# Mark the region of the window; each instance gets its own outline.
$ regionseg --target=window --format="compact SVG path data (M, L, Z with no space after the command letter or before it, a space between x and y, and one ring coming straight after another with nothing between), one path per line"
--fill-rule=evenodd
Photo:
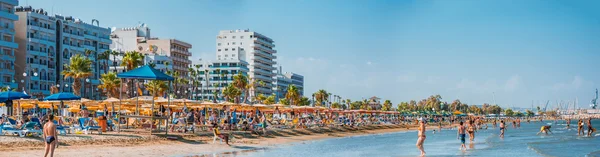
M227 43L227 45L230 45L230 43Z
M228 57L228 55L223 55L226 57Z
M221 57L221 55L218 55L218 57Z
M250 35L250 38L253 38L253 35Z
M232 39L235 39L236 37L237 36L232 36Z
M228 51L228 48L225 48L225 51Z
M221 43L216 44L219 46L221 46Z
M244 37L245 36L240 36L240 39L243 39Z
M232 48L232 51L235 51L235 48Z
M235 45L237 43L233 42L232 41L232 45Z
M242 41L241 43L240 41L240 45L243 45Z
M232 57L235 57L235 54L232 54Z
M243 48L239 48L240 51L243 51L245 49Z
M222 49L218 49L218 52L222 51L220 50Z

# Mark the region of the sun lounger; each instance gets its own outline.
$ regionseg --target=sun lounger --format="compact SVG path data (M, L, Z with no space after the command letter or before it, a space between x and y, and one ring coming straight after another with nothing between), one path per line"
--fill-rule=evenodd
M58 121L54 120L53 121L53 122L56 126L56 128L59 134L64 135L68 134L67 133L67 131L66 127L58 124Z
M40 136L44 133L42 131L39 127L35 126L38 124L34 122L29 122L21 126L21 128L4 128L3 132L5 133L3 134L8 134L19 135L20 137L24 137L27 135L35 135Z
M90 132L94 130L98 131L99 134L102 134L101 129L99 126L95 126L91 125L93 126L86 125L89 120L93 120L94 119L83 118L79 118L79 128L87 134L89 130Z

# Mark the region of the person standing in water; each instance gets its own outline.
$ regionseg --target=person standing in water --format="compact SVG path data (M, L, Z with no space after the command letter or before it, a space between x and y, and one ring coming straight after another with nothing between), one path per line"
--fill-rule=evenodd
M476 127L475 129L474 121L470 120L468 121L469 127L468 125L467 131L469 134L470 143L471 142L473 142L475 137L475 133Z
M462 120L459 124L457 134L457 138L460 139L461 143L461 145L459 149L462 150L463 150L463 147L465 151L467 149L465 145L465 135L466 137L465 130L465 125L464 127Z
M503 138L504 136L505 127L504 122L505 121L501 120L500 125L500 137Z
M582 134L586 135L585 134L583 128L583 120L581 119L579 119L578 124L578 136Z
M56 132L56 126L53 122L54 116L51 114L48 115L48 120L44 126L43 129L43 134L45 141L45 157L49 155L47 154L50 153L50 157L53 157L54 151L57 146L58 148L58 138Z
M570 127L570 121L572 121L568 118L566 118L566 125L568 130Z
M590 117L587 122L588 124L588 136L592 136L592 135L596 130L596 129L592 127L591 118L592 117Z
M418 139L416 145L419 150L420 150L421 154L421 156L423 156L427 153L425 153L423 145L426 138L425 131L426 131L426 127L425 120L422 118L421 117L418 131Z

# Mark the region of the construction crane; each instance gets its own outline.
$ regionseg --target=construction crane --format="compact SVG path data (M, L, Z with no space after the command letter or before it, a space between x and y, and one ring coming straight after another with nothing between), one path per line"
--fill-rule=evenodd
M592 109L596 109L597 105L597 102L596 102L598 98L598 89L596 89L595 95L594 99L592 99L590 106Z
M551 100L548 100L544 108L543 109L543 110L545 113L548 105L549 105L549 101Z

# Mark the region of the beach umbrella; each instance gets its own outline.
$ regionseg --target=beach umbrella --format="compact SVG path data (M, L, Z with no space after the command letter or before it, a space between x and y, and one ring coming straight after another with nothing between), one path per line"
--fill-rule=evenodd
M0 101L12 100L26 98L30 98L32 97L28 95L20 92L8 91L4 92L1 92L0 95Z
M59 116L61 113L60 109L62 109L64 102L62 101L67 100L79 100L82 98L71 93L62 92L60 93L53 94L45 98L44 99L44 100L48 100L61 101L61 103L59 111Z

